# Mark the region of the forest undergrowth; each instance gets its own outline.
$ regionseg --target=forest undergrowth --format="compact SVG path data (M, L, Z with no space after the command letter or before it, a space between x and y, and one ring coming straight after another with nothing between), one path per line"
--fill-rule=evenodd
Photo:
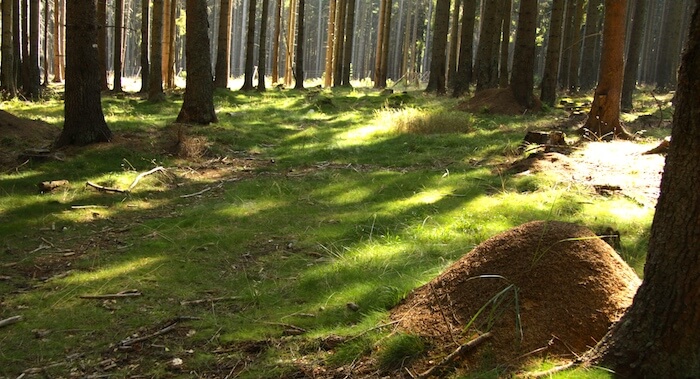
M115 137L111 143L56 151L41 159L25 155L28 148L46 148L60 131L63 116L60 96L37 103L4 102L1 109L23 118L43 121L16 128L0 125L0 239L0 319L17 321L0 328L0 378L33 377L225 377L229 378L344 377L362 358L376 361L376 378L402 371L394 360L423 351L420 340L395 334L387 314L409 291L429 281L487 237L532 220L558 220L582 224L601 234L613 229L620 237L617 251L641 276L654 203L662 157L642 158L642 153L668 134L669 106L638 96L637 111L623 116L634 131L647 130L628 150L613 143L578 144L576 109L586 106L587 96L568 97L561 106L535 115L508 116L455 110L459 100L426 96L419 91L391 94L359 89L251 92L219 91L214 98L219 122L208 126L174 125L182 94L170 93L166 102L152 105L135 94L104 95L103 110ZM526 159L551 154L534 145L522 150L521 142L527 130L564 131L571 146L523 170L513 168ZM452 372L452 377L500 376L506 371L494 368L478 373ZM37 183L67 181L53 189L38 190ZM557 360L547 360L527 369L540 369ZM590 378L608 375L592 370Z

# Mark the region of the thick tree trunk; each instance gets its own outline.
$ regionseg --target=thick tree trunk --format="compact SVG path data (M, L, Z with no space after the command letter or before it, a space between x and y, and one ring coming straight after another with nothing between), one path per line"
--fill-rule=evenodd
M473 72L472 68L473 48L473 36L475 24L475 13L477 5L477 0L463 0L463 6L461 23L462 25L460 41L459 60L453 94L454 97L459 97L469 92L469 86L472 80Z
M499 35L500 25L497 20L498 12L498 1L486 1L483 5L481 27L477 49L477 54L475 66L476 76L476 92L486 89L498 87L498 80L497 76L498 70L498 56L497 51L494 51L494 35Z
M267 56L266 52L267 34L267 21L269 10L269 0L262 0L261 20L259 40L258 67L258 78L257 91L266 91L266 85L265 80L266 74L266 64Z
M231 35L232 25L231 21L232 5L232 0L221 0L220 2L219 27L217 41L217 50L215 74L214 85L217 88L226 88L228 85L228 81L230 74L230 55Z
M26 66L28 74L28 80L25 85L24 89L27 97L33 100L38 100L40 96L40 85L41 81L39 64L40 46L39 39L40 21L40 4L39 0L30 0L29 16L29 42L28 59L26 59Z
M632 21L632 29L630 35L629 49L628 49L624 75L621 99L621 108L628 111L632 109L632 97L636 86L639 63L641 52L641 44L644 33L646 6L646 0L637 0L634 9L634 15Z
M96 9L94 0L69 0L66 6L66 76L64 110L65 118L63 129L55 144L57 148L68 145L85 145L98 142L107 142L111 140L112 134L105 121L101 105L100 72L98 61L97 32L99 27L96 17Z
M386 73L382 71L382 66L383 56L385 49L383 45L385 28L384 23L386 22L387 4L389 0L381 0L378 17L377 32L377 38L375 58L374 87L380 89L386 87Z
M700 378L700 264L698 250L700 239L700 121L697 116L700 112L700 14L696 8L690 29L690 37L679 73L679 79L673 123L672 140L661 184L661 191L652 225L643 283L640 287L629 310L598 345L594 351L594 362L613 369L618 376L629 378ZM696 1L696 7L700 7L700 1Z
M162 54L163 50L162 48L163 18L164 14L163 3L164 0L153 0L153 8L151 45L150 54L151 54L148 93L148 102L160 102L165 100L165 96L163 90Z
M305 43L304 30L305 2L305 0L298 0L298 5L297 9L298 13L297 20L297 33L296 58L295 62L296 66L295 85L295 89L304 89L304 50L303 48Z
M177 118L177 122L201 124L205 125L217 121L213 101L213 81L211 69L210 40L209 42L207 8L206 3L200 0L187 0L186 4L187 8L186 28L187 36L185 48L186 52L187 82L182 107Z
M540 98L543 103L553 108L556 102L558 73L559 67L559 61L561 50L562 24L566 0L553 0L551 17L547 47L544 71L541 86L541 91Z
M537 22L537 0L521 0L515 46L513 57L513 67L510 85L514 96L518 103L527 109L532 109L535 104L533 93L534 79L535 49L535 42Z
M446 92L446 58L447 38L449 25L450 11L450 0L436 0L435 17L433 27L433 36L430 72L429 80L425 92L429 93L433 92L439 95L444 95Z
M623 60L625 31L626 0L605 0L605 16L603 34L603 41L600 74L591 109L586 123L582 128L584 132L589 133L598 138L609 139L616 137L626 138L630 137L620 121L620 103L624 64Z

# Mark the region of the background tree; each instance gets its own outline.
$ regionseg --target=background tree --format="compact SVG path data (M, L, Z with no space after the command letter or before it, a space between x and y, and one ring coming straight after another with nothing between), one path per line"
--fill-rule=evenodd
M610 368L620 377L637 378L700 378L700 264L698 260L698 248L700 241L700 121L697 116L700 112L700 1L696 0L696 9L693 15L690 30L690 36L680 69L675 111L673 119L672 141L661 182L660 195L652 225L643 283L638 290L632 305L594 350L593 361Z
M150 69L149 60L149 50L148 46L150 25L149 18L150 20L149 12L150 8L149 6L150 0L141 0L141 30L140 51L141 73L141 86L140 93L147 93L148 91Z
M433 36L431 60L429 80L425 92L433 92L442 95L446 93L446 58L447 38L449 26L450 12L450 0L436 0L435 17L433 24Z
M336 0L336 4L334 42L332 62L333 78L332 82L334 87L340 86L342 83L343 69L343 57L345 41L345 23L347 7L347 0Z
M625 31L626 0L605 0L603 40L599 79L587 121L583 127L584 131L591 133L596 137L608 139L616 137L626 138L630 137L620 121L620 108L621 92L624 64L623 60Z
M244 82L241 88L242 91L248 91L253 89L254 64L255 44L255 16L257 0L248 0L248 12L247 27L246 44L245 67Z
M535 45L538 0L521 0L520 5L516 41L513 56L513 67L510 86L518 103L527 109L532 109L534 105L533 87L534 83Z
M677 0L675 1L666 1L666 11L662 25L662 32L660 38L660 46L658 58L656 77L656 86L658 90L667 91L675 88L678 57L677 50L681 36L680 28L682 23L683 1Z
M581 27L583 19L585 0L577 0L575 11L573 17L572 31L573 35L573 39L571 43L569 55L569 64L568 68L567 81L567 87L569 92L572 93L579 91L579 71L581 59L582 40L581 31Z
M182 107L177 118L177 122L201 124L205 125L217 121L213 101L213 81L211 69L210 46L208 27L207 4L200 0L187 0L186 5L187 14L186 21L186 40L185 47L187 75L185 92Z
M449 52L447 72L447 83L450 88L454 88L455 77L457 70L457 59L458 61L460 26L459 19L462 0L455 0L452 12L452 16L451 27L449 35Z
M56 148L68 145L85 145L98 142L107 142L111 140L112 134L105 121L101 103L100 70L98 62L97 33L99 26L96 16L96 5L95 0L69 0L66 5L66 76L64 108L65 119L62 131L56 142Z
M266 35L267 27L267 21L269 9L269 0L262 0L261 21L260 28L259 45L258 68L258 83L257 87L258 91L265 91L266 89L265 79L266 73L266 61L267 57L265 45L266 46L267 33Z
M298 8L297 24L296 51L295 58L296 56L295 65L295 89L304 89L304 43L305 45L304 33L305 0L298 0L297 10Z
M641 52L641 44L644 32L645 26L646 0L638 0L634 2L634 10L630 38L625 67L622 90L621 97L621 108L628 111L632 109L632 96L636 86L639 63Z
M562 24L565 6L565 0L553 0L551 11L551 15L544 70L541 85L541 91L540 98L543 103L551 107L555 105L556 99L559 64L561 49Z
M13 0L2 0L2 42L1 71L0 76L1 88L4 97L11 98L16 96L17 89L15 77L14 66L13 38L12 29L13 22L12 17L13 13L12 8L13 4Z
M380 5L377 27L377 42L375 58L374 88L386 88L387 82L387 67L386 63L388 58L389 46L389 31L390 27L392 2L391 0L381 0Z
M107 0L97 0L97 15L98 29L97 42L98 52L100 89L105 91L109 90L107 75L107 56L108 58L107 49Z
M499 70L499 87L504 88L508 86L509 74L508 76L509 68L509 56L510 34L511 20L512 0L501 0L501 8L500 12L501 16L501 40L500 47Z
M482 16L474 70L476 77L476 92L490 88L494 88L498 86L498 51L494 49L494 40L499 40L500 23L498 21L498 1L485 1L482 5Z
M37 100L40 96L40 70L39 66L40 46L40 24L40 4L39 0L30 0L29 5L29 39L28 54L25 59L26 77L26 81L24 85L24 90L28 98L32 100Z
M579 76L579 86L580 90L585 91L591 90L595 87L598 73L600 44L600 26L601 5L603 0L588 0L588 6L586 16L586 21L583 42L580 73Z
M228 85L228 80L230 73L230 54L231 36L232 24L231 20L232 6L231 0L220 0L219 21L219 27L217 41L217 48L214 86L217 88L226 88Z
M277 4L275 9L275 13L274 17L275 23L273 35L271 63L272 65L271 76L272 83L277 83L279 80L279 46L281 30L281 20L282 0L277 0Z
M150 55L151 53L148 93L148 101L153 102L165 101L165 95L163 91L162 52L163 13L163 0L153 0L153 11L151 35L151 42Z
M65 20L64 22L65 5L63 0L54 0L54 11L53 18L54 16L53 29L53 82L58 83L62 82L64 79L64 30Z
M346 0L346 13L345 11L346 18L344 28L344 35L345 39L342 66L342 71L341 86L351 86L350 80L351 74L352 53L353 49L355 14L355 8L356 0Z
M113 70L114 74L113 81L113 92L123 92L121 81L122 77L122 62L123 40L122 34L124 19L124 0L114 0L114 13L113 54Z
M337 0L330 0L329 5L329 13L327 31L326 52L324 74L324 87L331 87L333 80L333 64L335 40L335 22L336 14Z
M458 97L469 92L469 86L472 80L473 72L472 68L473 48L473 36L475 24L475 11L477 7L477 0L463 0L463 6L461 24L460 44L459 53L459 60L457 68L456 79L454 85L453 96Z

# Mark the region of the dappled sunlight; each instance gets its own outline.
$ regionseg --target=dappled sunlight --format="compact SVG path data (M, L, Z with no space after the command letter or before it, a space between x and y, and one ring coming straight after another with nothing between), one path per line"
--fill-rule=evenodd
M113 265L93 271L73 273L60 281L66 284L89 284L90 282L101 281L103 280L108 281L115 279L121 276L131 275L138 271L146 269L152 268L159 263L163 263L166 259L161 256L157 257L146 257L134 259L123 263Z

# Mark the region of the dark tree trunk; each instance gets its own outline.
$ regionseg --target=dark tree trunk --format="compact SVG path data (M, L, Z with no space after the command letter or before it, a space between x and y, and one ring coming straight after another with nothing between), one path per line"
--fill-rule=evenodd
M636 86L639 63L641 52L641 44L644 33L645 24L646 0L637 0L635 5L629 44L629 48L627 54L623 83L621 98L621 108L628 111L632 109L632 97Z
M214 86L217 88L226 88L228 85L228 81L230 73L230 56L231 34L232 25L231 21L232 7L232 2L229 0L221 0L220 2L219 27L217 41L217 49L215 73Z
M275 13L274 20L275 18L275 25L273 34L272 55L271 59L272 61L272 83L277 83L279 80L279 47L281 28L281 20L282 0L277 0L276 4Z
M436 0L435 17L433 27L433 34L431 60L429 79L425 92L429 93L433 92L443 96L446 92L446 58L447 38L449 25L450 11L450 0Z
M210 40L209 42L207 7L206 2L199 0L187 0L186 5L187 10L185 51L187 72L186 87L182 107L177 118L177 122L201 124L205 125L217 121L213 101L213 81L211 69Z
M163 19L164 15L163 0L153 0L153 8L151 46L150 52L151 56L150 63L150 67L148 97L148 102L160 102L165 100L165 96L163 90L163 79L162 64L163 58L162 54L163 26Z
M41 94L41 81L39 64L40 46L39 39L40 31L40 4L39 0L31 0L29 12L30 12L29 25L30 26L29 53L27 61L28 79L27 86L25 90L27 97L33 100L38 100Z
M681 33L680 28L682 19L683 5L683 1L679 0L667 1L666 17L664 17L661 36L656 75L656 86L658 90L665 91L672 90L676 84L676 77L678 58L677 52Z
M452 12L452 17L449 41L449 53L447 75L447 82L449 87L454 89L457 69L459 32L460 26L459 19L461 4L462 0L455 0L454 6Z
M122 79L122 48L123 44L122 37L124 3L124 0L115 0L114 29L113 65L114 66L113 89L114 92L122 92L121 77Z
M141 33L140 50L141 72L141 86L140 93L147 93L148 91L150 69L149 62L149 51L148 47L150 23L149 20L149 0L141 0L142 4L141 10L142 12Z
M535 43L537 20L537 0L521 0L515 47L513 57L513 67L510 85L514 96L518 103L527 109L532 109L534 105L533 87L534 83L535 47Z
M337 0L336 3L335 28L334 37L333 60L332 64L333 68L333 86L336 87L342 85L343 63L343 59L345 39L345 28L344 30L347 6L347 0Z
M375 64L375 79L374 88L386 88L387 84L387 66L389 47L389 35L391 16L392 0L381 0L380 7L378 24L378 28L377 48Z
M459 55L459 60L453 94L455 98L469 92L469 86L472 81L473 72L472 68L473 48L473 37L475 22L475 13L477 5L477 0L463 0L462 27L461 31Z
M248 14L247 25L246 48L245 62L244 75L244 82L241 91L248 91L254 89L253 82L254 71L255 35L255 16L257 0L248 0Z
M98 58L100 74L99 80L101 90L107 91L109 89L107 77L107 33L106 29L107 25L107 0L97 0L97 19L98 27L97 36Z
M557 85L559 65L559 61L561 50L562 24L566 0L553 0L551 17L544 70L541 86L541 101L552 108L556 103Z
M66 5L66 75L64 108L65 118L63 129L55 144L57 148L68 145L85 145L93 143L110 141L112 134L105 121L101 105L100 72L98 61L97 40L97 32L99 27L96 17L96 8L94 0L69 0Z
M351 85L350 81L352 56L353 42L354 31L355 13L355 0L347 0L346 18L344 32L345 39L343 57L343 71L341 83L342 86L350 87Z
M564 22L564 27L559 74L559 87L562 88L568 89L569 75L569 69L571 57L571 48L576 37L575 30L579 29L574 27L574 21L577 3L579 1L584 1L582 0L567 0L567 4L565 9Z
M296 39L297 41L295 59L296 68L295 69L295 89L304 89L304 51L303 47L305 43L304 36L304 26L305 4L305 0L298 0L298 5L297 12L298 10L297 23L297 35Z
M483 4L481 27L477 49L477 54L475 66L476 76L476 92L486 89L497 87L498 83L497 72L498 74L498 56L497 51L494 51L494 35L499 35L500 25L497 19L499 1L485 1Z
M581 91L587 91L593 88L596 84L599 62L597 52L600 46L599 30L600 24L600 7L602 0L589 0L587 13L582 52L579 86Z
M266 53L267 29L267 21L269 10L269 0L262 0L261 21L260 27L259 44L258 71L258 80L257 91L265 91L266 89L265 79L266 75L266 61L267 57Z
M502 0L502 5L501 29L502 33L500 47L499 79L499 87L504 88L508 86L509 74L509 63L508 65L509 57L510 33L511 20L512 0Z
M1 71L1 89L4 97L11 98L15 98L17 90L14 69L14 63L13 38L12 30L13 20L12 18L13 12L12 8L13 4L13 0L2 0L2 56L1 60L2 64Z
M673 123L672 139L661 184L661 191L651 229L648 254L644 271L644 279L628 311L599 344L594 351L594 361L612 369L621 377L632 378L700 378L700 263L698 259L698 247L700 243L700 120L697 116L700 112L700 14L696 8L690 28L690 36L679 73L679 79ZM696 1L696 7L700 7L700 1Z
M571 51L568 70L569 70L568 76L568 90L572 93L577 92L579 88L579 71L581 59L582 38L581 33L581 26L583 18L584 8L584 0L579 0L576 6L573 23L574 29L574 39L571 46Z
M609 139L616 137L630 138L630 137L620 121L620 103L624 64L623 60L624 50L626 5L627 0L605 0L605 13L600 74L591 109L586 123L583 127L584 132L590 133L598 138Z

